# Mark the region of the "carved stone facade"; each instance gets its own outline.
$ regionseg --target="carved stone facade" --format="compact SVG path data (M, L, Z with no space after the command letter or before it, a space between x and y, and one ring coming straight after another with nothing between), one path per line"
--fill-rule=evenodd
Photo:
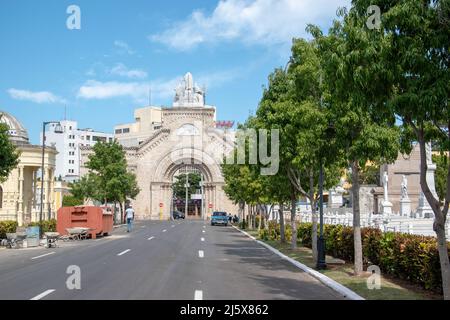
M160 110L158 117L160 123L156 129L148 131L147 138L143 139L143 129L127 134L116 134L116 139L125 146L129 170L136 174L140 192L135 200L131 202L136 212L136 217L140 219L166 219L170 217L172 197L172 184L173 178L177 171L187 166L197 168L203 176L204 181L205 211L203 218L207 219L213 211L224 211L232 213L237 212L236 207L227 197L223 190L224 182L220 166L224 156L232 150L234 143L234 133L215 128L216 112L216 107L204 105L204 100L200 99L201 91L193 85L192 75L187 74L182 82L182 87L176 88L176 96L172 107L155 108L151 107L140 109L139 114L150 114L150 110ZM136 117L136 124L129 124L129 128L149 128L153 121L148 117L145 122L141 117ZM90 148L83 148L82 153L82 168L90 152ZM120 125L122 132L126 125ZM132 141L135 136L137 141Z

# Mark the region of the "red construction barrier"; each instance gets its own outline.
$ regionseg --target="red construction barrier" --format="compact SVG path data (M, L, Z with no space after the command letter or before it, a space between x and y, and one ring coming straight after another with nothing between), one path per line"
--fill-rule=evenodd
M73 207L61 207L57 212L57 232L63 235L68 235L66 228L83 227L92 229L89 233L92 239L95 239L97 235L107 235L111 233L113 229L113 217L112 213L100 207L92 206L77 206Z

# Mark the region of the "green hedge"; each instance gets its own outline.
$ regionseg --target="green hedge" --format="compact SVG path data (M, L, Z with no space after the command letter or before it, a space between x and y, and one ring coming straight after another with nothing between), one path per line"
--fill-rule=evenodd
M374 228L362 228L363 256L365 265L378 265L383 273L407 280L419 285L426 289L442 292L441 273L436 238L402 233L384 232ZM354 256L353 229L342 225L324 225L324 235L326 243L326 254L348 261L353 261ZM311 235L312 223L298 223L297 228L297 237L303 246L311 247L312 241ZM266 240L279 240L279 225L272 220L269 224L269 231L261 230L260 237ZM286 235L290 229L290 225L286 224ZM450 255L450 242L447 249Z
M2 239L6 238L6 233L13 233L15 232L18 225L19 224L15 221L0 221L0 239Z

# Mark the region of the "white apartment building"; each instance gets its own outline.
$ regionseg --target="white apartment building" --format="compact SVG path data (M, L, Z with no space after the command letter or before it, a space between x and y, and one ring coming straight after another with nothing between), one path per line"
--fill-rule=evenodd
M89 128L85 129L78 129L78 125L76 121L64 120L59 122L63 129L64 133L55 133L54 131L56 124L49 124L46 129L46 145L54 145L58 152L56 159L55 176L58 180L60 176L63 181L74 181L80 179L80 147L87 146L94 146L98 141L107 142L112 142L114 138L113 134L94 131L95 130ZM41 144L42 142L42 133L41 135Z

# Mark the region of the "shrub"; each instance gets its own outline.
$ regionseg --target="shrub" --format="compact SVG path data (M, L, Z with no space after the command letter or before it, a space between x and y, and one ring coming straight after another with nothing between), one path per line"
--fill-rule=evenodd
M258 228L260 219L261 219L261 216L259 215L258 214L255 218L255 227ZM265 228L265 220L263 217L261 224L261 229Z
M76 206L83 205L84 204L83 200L77 198L71 195L64 195L63 197L62 206L65 207Z
M6 233L12 233L16 232L16 229L18 225L17 221L0 221L0 239L5 238L6 238Z
M362 228L361 230L364 264L379 266L382 272L408 281L434 291L442 292L441 273L436 238L392 232L383 232L375 228ZM340 225L324 225L324 235L326 243L326 253L331 256L352 262L354 257L353 228ZM305 247L312 247L312 223L297 223L297 238ZM260 232L262 239L279 240L279 224L274 221L268 221L268 231ZM286 240L290 242L291 234L290 224L286 224ZM447 248L450 254L450 242Z
M240 222L239 223L239 228L242 229L247 229L248 225L248 221L247 223L246 219L244 219Z

